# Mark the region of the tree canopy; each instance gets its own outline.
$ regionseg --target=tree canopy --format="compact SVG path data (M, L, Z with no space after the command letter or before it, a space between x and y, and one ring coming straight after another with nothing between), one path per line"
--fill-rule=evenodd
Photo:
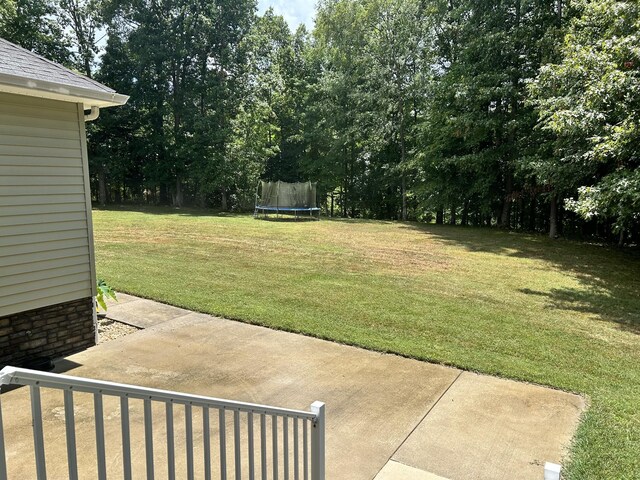
M255 0L23 0L0 0L0 36L75 69L131 96L127 106L106 110L89 129L90 165L95 198L100 203L153 203L243 210L251 207L258 179L317 180L323 208L331 215L484 225L543 232L556 236L568 233L637 244L640 219L639 19L637 2L608 0L490 0L478 3L471 0L321 0L313 31L292 28L270 9L258 16Z

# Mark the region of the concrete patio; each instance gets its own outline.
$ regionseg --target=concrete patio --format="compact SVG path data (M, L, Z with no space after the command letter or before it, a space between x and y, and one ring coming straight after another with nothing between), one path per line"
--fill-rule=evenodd
M119 303L111 306L108 317L145 328L139 332L97 346L61 361L58 368L67 374L305 410L316 399L327 404L327 479L387 480L542 479L544 461L561 463L585 404L580 396L538 386L490 377L432 364L369 351L303 336L217 318L121 294ZM22 388L1 394L10 478L33 478L33 461L28 389ZM49 478L64 478L66 473L64 429L60 394L43 396ZM76 412L79 435L79 466L89 472L95 460L95 443L92 439L92 402L88 397L77 399ZM119 437L118 405L105 402L106 435ZM121 476L121 452L107 445L108 469L116 479ZM144 465L144 443L138 431L140 441L133 443L134 463ZM158 414L153 430L163 431L164 419ZM157 445L156 460L162 464L162 445ZM133 406L131 415L140 415L141 406Z

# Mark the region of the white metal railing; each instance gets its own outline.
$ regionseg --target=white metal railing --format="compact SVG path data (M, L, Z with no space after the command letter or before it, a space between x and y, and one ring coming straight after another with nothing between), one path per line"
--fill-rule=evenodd
M250 479L325 480L325 405L321 402L314 402L309 411L295 410L221 399L37 371L9 366L0 371L0 385L22 385L30 387L31 410L36 474L38 480L47 479L41 396L41 389L55 389L63 391L63 395L68 474L70 480L78 480L78 468L74 404L74 392L92 393L95 426L96 470L98 480L106 479L107 465L105 442L105 423L103 401L104 396L119 398L123 478L132 479L132 465L129 404L131 399L142 400L143 412L146 477L151 480L155 477L153 412L152 405L165 404L167 477L172 480L176 479L176 438L174 428L174 407L181 404L184 408L186 478L194 480L194 434L193 415L194 409L200 409L202 440L204 479L212 479L212 463L211 412L217 413L219 472L221 480L246 478ZM7 466L1 404L0 407L0 480L7 480ZM233 455L228 454L227 437L227 422L232 423L231 448ZM267 440L269 427L271 431L271 441ZM231 455L234 461L227 461ZM244 472L243 465L248 467Z

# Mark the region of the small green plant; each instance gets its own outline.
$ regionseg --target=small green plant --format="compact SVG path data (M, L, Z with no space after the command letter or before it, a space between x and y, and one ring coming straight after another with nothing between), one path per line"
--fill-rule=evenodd
M97 279L97 290L96 301L97 305L96 307L97 311L103 310L105 313L107 310L107 305L105 299L111 298L117 302L116 293L112 288L112 287L107 284L105 280L101 279Z

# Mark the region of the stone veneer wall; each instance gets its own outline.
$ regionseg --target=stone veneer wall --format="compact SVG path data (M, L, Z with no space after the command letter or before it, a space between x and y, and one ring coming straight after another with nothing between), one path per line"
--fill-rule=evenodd
M96 337L95 330L93 299L90 297L0 317L0 367L7 365L19 366L35 358L47 357L54 358L68 355L85 349L95 344Z

